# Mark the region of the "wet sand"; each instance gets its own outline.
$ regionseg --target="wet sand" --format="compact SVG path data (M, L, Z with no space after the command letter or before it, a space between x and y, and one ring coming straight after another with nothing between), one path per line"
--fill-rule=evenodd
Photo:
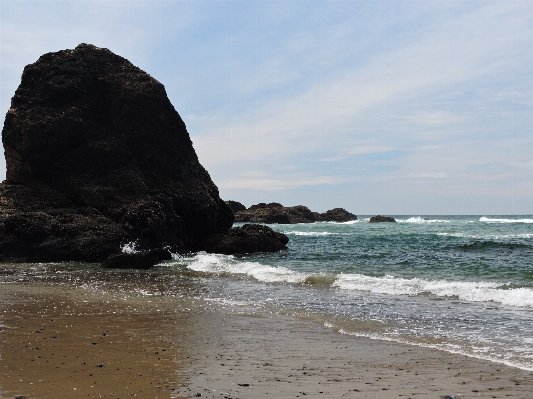
M533 398L533 373L485 361L429 349L342 335L313 322L270 313L250 313L244 308L188 298L97 296L65 288L10 284L0 286L0 347L1 351L0 392L3 398L22 396L29 398L125 398L129 397L154 398L294 398L298 397L333 398L440 398L447 395L457 398Z
M261 317L234 314L226 316L216 333L204 338L205 353L195 365L196 372L189 372L186 379L189 385L179 393L200 394L208 398L295 398L299 397L330 398L441 398L447 396L457 398L533 398L533 373L481 360L430 349L343 335L310 322L265 315Z
M12 287L0 286L2 290L0 346L1 352L0 396L7 398L23 397L30 398L122 398L130 397L169 398L182 381L179 371L188 360L187 350L188 346L179 342L180 324L186 324L187 312L171 312L156 301L123 301L115 297L76 299L66 290L66 295L59 292L58 288Z

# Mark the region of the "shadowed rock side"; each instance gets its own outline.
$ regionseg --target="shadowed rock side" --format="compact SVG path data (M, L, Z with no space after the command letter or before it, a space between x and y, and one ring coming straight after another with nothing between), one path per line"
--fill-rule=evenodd
M369 222L372 223L376 223L387 222L396 223L396 221L394 218L386 216L385 216L378 215L371 218L370 218Z
M0 261L101 261L110 255L120 251L120 244L135 240L141 250L168 247L175 252L201 248L207 236L220 237L231 228L234 216L231 210L219 196L218 189L198 160L184 123L168 99L163 85L125 59L108 50L81 43L76 49L44 54L33 64L26 66L6 117L2 133L8 178L0 185Z
M126 268L147 269L165 260L171 260L173 255L166 249L154 249L154 250L138 253L126 253L112 254L102 262L102 267L107 268L119 268L123 269Z
M289 240L286 235L274 231L266 226L254 224L245 224L244 226L232 228L229 232L224 234L211 236L206 239L204 246L208 252L227 254L244 254L254 252L276 252L282 250L287 249L286 245Z
M236 212L235 217L235 222L246 222L272 224L272 223L283 224L310 223L322 221L341 222L345 222L353 220L357 220L357 216L341 208L335 208L324 213L312 212L308 207L300 205L291 207L285 207L278 203L259 203L248 208L248 209Z

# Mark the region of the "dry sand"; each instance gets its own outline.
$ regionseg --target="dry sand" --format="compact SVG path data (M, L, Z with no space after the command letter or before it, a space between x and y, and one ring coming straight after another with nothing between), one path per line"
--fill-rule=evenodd
M447 395L456 398L533 398L533 373L485 361L429 349L343 335L312 322L269 313L251 314L238 308L186 298L106 297L84 294L60 287L4 285L0 287L0 347L1 351L0 394L5 398L24 396L28 398L180 398L185 397L228 398L433 398L438 399Z

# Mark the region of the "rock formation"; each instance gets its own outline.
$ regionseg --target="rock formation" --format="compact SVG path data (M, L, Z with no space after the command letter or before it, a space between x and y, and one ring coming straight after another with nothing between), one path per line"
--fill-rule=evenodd
M2 133L6 159L7 177L0 187L0 261L100 261L119 251L120 245L136 239L139 249L147 250L168 247L174 251L202 250L209 236L221 238L231 227L234 219L232 211L220 197L217 188L206 171L199 162L184 123L168 99L163 85L125 59L108 50L82 43L74 49L45 54L34 64L26 66L6 117ZM257 233L251 241L257 242ZM249 245L250 253L256 250Z
M246 207L241 203L236 201L228 200L230 201L225 201L228 206L232 211L235 215L235 213L241 211L246 210Z
M324 221L344 222L353 220L357 220L357 216L341 208L335 208L324 213L312 212L308 207L300 205L291 207L285 207L278 203L261 203L251 206L246 210L235 212L235 222L245 222L275 224L273 223L282 224L309 223Z
M354 220L358 220L356 215L349 212L342 208L334 208L323 213L319 213L317 217L317 221L332 222L345 222Z
M369 221L370 223L374 223L389 222L396 223L396 221L394 218L386 216L376 215L378 216L371 217Z
M123 269L128 268L143 269L147 269L165 260L171 260L173 255L166 249L155 249L150 251L135 253L126 253L112 254L102 262L102 267L107 268L118 268Z
M233 228L226 234L216 235L207 238L204 246L208 252L228 254L244 254L252 252L276 252L286 248L285 245L289 241L286 235L274 231L266 226L254 224L246 224L242 226Z

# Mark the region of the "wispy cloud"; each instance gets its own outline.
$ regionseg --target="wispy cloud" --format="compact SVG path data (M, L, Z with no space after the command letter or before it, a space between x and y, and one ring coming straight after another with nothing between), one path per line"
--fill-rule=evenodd
M234 189L245 189L263 191L278 191L296 188L294 187L310 186L337 185L349 182L351 179L335 176L291 176L291 179L283 178L278 179L257 177L255 178L240 178L223 180L218 183L220 188L229 190Z
M168 94L187 125L199 158L220 188L224 198L261 200L270 192L298 203L365 206L365 213L394 202L398 212L425 205L424 198L449 211L461 197L505 196L501 187L513 184L521 205L533 201L533 188L527 189L532 173L530 161L533 90L533 2L517 1L475 2L434 1L430 2L321 1L315 2L123 2L119 1L37 2L1 1L1 104L5 110L19 81L22 67L44 52L73 47L80 42L92 42L115 51L151 73L166 86ZM449 198L448 202L436 202L435 195ZM462 199L462 203L477 204L481 201Z

